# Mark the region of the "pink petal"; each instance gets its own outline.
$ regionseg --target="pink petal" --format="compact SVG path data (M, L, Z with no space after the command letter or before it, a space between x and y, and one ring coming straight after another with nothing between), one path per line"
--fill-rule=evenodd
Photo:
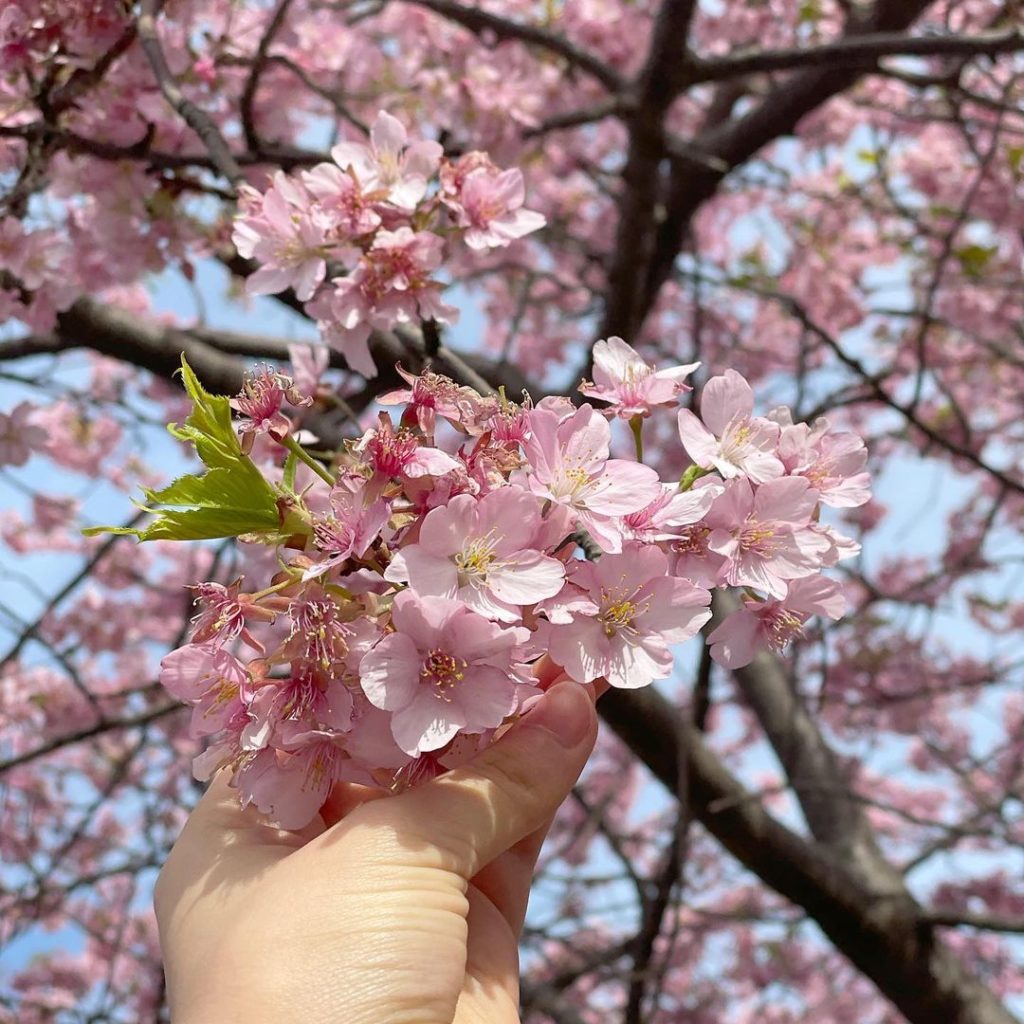
M760 629L760 619L746 608L741 608L729 614L707 639L711 647L711 657L718 663L727 668L733 669L743 667L749 664L760 650L767 648L767 643Z
M691 411L684 409L678 412L678 428L683 447L692 460L698 465L707 468L718 451L718 444L715 438L701 422Z
M386 636L363 657L359 666L360 684L367 697L374 706L387 710L393 710L404 707L412 701L418 688L422 658L411 637L398 633Z
M661 492L661 485L657 472L652 468L642 464L625 460L610 460L605 463L604 473L585 490L585 504L589 509L602 515L620 516L639 511L659 496Z
M430 511L423 520L420 531L419 544L430 551L432 555L441 556L453 555L461 550L467 538L473 535L477 519L477 501L472 495L462 494L451 498L446 506L441 506Z
M422 595L452 599L456 598L458 591L458 570L454 561L449 557L433 554L425 545L417 544L403 549L404 563L411 587Z
M516 685L505 674L493 669L482 669L474 672L471 679L466 680L466 694L456 693L456 699L464 716L464 729L473 732L497 727L515 710L518 700Z
M752 389L745 379L735 370L729 369L723 375L712 377L705 385L701 394L701 418L715 436L721 437L729 423L736 417L746 417L752 414L754 401Z
M371 127L370 137L372 145L377 154L386 154L390 156L397 156L405 145L407 137L406 130L400 121L396 118L384 111L380 111Z
M490 571L487 576L488 586L499 599L514 605L529 605L556 595L562 589L565 573L563 563L534 551L525 551L509 560L505 564Z
M392 734L397 745L406 753L412 755L441 748L451 740L465 724L463 712L452 703L441 702L431 690L424 687L417 698L408 706L394 713L391 720Z

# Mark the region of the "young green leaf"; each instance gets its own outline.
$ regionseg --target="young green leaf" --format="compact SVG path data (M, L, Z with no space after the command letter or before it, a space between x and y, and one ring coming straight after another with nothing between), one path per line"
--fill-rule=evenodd
M193 401L193 409L184 424L168 427L174 436L193 443L207 470L203 475L186 474L160 490L144 489L147 510L157 517L144 528L96 527L83 531L87 536L102 533L131 534L142 540L196 540L245 535L258 537L277 538L283 526L291 533L301 526L292 509L288 511L287 524L283 523L278 493L241 448L231 420L229 399L205 391L183 356L182 374L186 390Z

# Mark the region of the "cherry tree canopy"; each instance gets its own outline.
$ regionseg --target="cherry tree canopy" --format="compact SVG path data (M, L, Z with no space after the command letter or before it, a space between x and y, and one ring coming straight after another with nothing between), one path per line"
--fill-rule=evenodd
M187 714L155 681L160 657L187 637L196 580L231 584L256 556L236 541L186 546L80 534L112 514L137 527L129 498L140 484L160 488L188 457L161 429L189 409L175 376L183 353L206 389L235 395L255 361L270 361L311 385L317 400L288 414L329 449L362 433L381 394L405 386L397 370L433 370L484 393L578 396L597 341L621 336L653 366L701 363L692 383L735 369L753 384L761 413L780 404L866 438L877 498L828 513L864 550L836 570L850 609L839 622L813 620L787 647L730 670L685 647L672 681L602 697L603 735L591 765L551 835L523 943L524 1021L1009 1024L1024 1007L1024 717L1020 524L1024 515L1024 194L1024 37L1017 0L310 0L0 0L0 490L3 495L0 684L0 1021L166 1021L154 920L148 905L153 878L197 796ZM424 161L491 175L457 213L466 244L447 251L385 223L387 258L404 246L447 287L425 285L386 323L362 275L341 264L308 265L244 229L258 199L309 171L309 190L338 151L379 159L379 186L400 209ZM690 465L672 420L649 420L646 460L670 480ZM344 282L345 300L325 314L311 298L325 273ZM373 230L366 211L353 199L344 215ZM732 609L721 597L707 632Z

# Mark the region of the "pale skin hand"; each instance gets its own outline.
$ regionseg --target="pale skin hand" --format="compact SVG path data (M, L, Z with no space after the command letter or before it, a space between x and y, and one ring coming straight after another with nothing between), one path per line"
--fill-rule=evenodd
M242 811L223 777L216 780L193 813L158 880L155 902L174 1024L293 1024L519 1024L517 939L523 923L534 865L552 816L576 780L596 740L596 720L590 695L575 683L560 683L491 747L464 766L400 796L384 798L359 786L337 787L321 816L299 834L267 827L252 810Z

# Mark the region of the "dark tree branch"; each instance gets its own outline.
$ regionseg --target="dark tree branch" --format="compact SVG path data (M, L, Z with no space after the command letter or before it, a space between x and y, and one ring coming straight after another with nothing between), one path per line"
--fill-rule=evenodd
M553 131L569 129L596 122L610 116L620 115L631 108L627 97L613 96L586 107L546 117L536 128L525 129L522 136L527 139L538 137Z
M807 711L781 661L767 652L762 652L747 666L734 671L734 677L744 698L755 713L778 758L799 801L810 830L818 842L837 856L865 890L878 894L890 895L903 891L904 882L900 874L882 855L859 800L852 793L838 758L828 745L818 725ZM740 606L733 594L715 592L713 606L717 622Z
M867 387L876 400L901 415L910 427L918 431L931 442L956 458L966 461L989 475L1006 489L1024 495L1024 480L1013 477L1009 473L991 465L970 449L958 444L941 431L930 426L921 419L912 408L896 400L886 389L879 375L873 373L858 359L847 352L833 335L818 324L795 298L786 294L768 290L748 287L747 289L763 297L776 301L790 312L804 328L812 333L832 351L843 365L852 370Z
M685 834L689 818L689 800L684 792L680 797L678 821L664 855L662 865L651 887L653 891L650 898L644 901L641 925L631 945L633 967L627 992L623 1024L643 1024L644 1019L643 1011L645 996L652 988L650 974L657 940L683 867Z
M220 173L234 186L244 180L244 176L220 131L209 116L183 94L167 63L156 29L156 19L159 7L159 0L142 0L137 26L139 41L152 68L160 89L168 103L194 131L203 143Z
M631 115L626 120L630 135L627 159L622 174L622 190L619 196L619 220L612 260L609 268L604 312L598 336L619 335L627 339L634 337L640 325L643 312L641 303L643 283L654 254L656 213L663 194L662 165L665 156L664 117L675 95L672 84L678 65L686 66L686 40L695 7L694 0L663 0L653 25L650 48L634 88L630 103ZM702 151L696 146L693 158Z
M8 771L76 744L110 732L145 727L158 720L174 713L185 711L185 706L176 701L171 704L161 705L140 714L120 719L103 719L88 727L52 739L34 748L6 760L0 763L0 777Z
M77 69L66 82L51 92L40 105L48 118L53 118L71 106L81 97L101 82L103 78L117 59L130 49L137 37L136 24L129 24L108 51L101 56L92 67Z
M262 145L255 121L254 106L261 76L266 66L269 49L275 37L284 23L293 0L281 0L275 12L261 38L240 100L240 113L244 135L249 149L255 152L262 151Z
M1011 934L1024 934L1024 918L1014 918L964 911L925 910L922 915L922 919L931 925L941 927L966 927L978 930L999 932Z
M772 50L754 48L720 57L695 59L692 71L687 75L686 83L717 81L760 73L784 71L815 66L833 68L872 69L881 58L896 56L916 56L927 57L956 56L961 57L994 56L1024 49L1024 32L1014 27L1005 30L980 33L976 35L927 35L913 36L899 32L878 32L809 47Z
M803 70L770 91L753 109L739 117L707 127L689 145L705 158L721 162L718 167L697 168L680 163L673 167L664 217L658 225L652 258L646 266L646 280L632 301L610 282L608 306L621 314L614 320L606 316L605 333L620 333L619 328L628 323L641 324L671 274L694 215L715 193L728 172L748 160L770 142L794 132L801 119L856 82L862 71L828 65ZM846 29L846 40L907 28L930 4L932 0L879 0L869 11L851 16Z
M594 55L577 47L563 36L541 27L513 21L476 7L470 7L452 0L405 0L425 8L463 26L475 34L483 36L490 34L500 40L514 40L541 47L562 57L572 65L588 73L613 93L621 92L626 84L618 72Z
M80 585L88 578L117 542L123 538L119 535L110 535L99 546L85 561L73 577L50 598L44 611L20 633L12 646L0 660L0 673L19 656L26 643L35 637L46 618ZM139 512L130 518L125 525L129 527L135 526L144 516L145 512Z
M40 141L56 143L73 155L82 154L105 160L116 161L128 160L141 162L155 170L193 169L220 172L221 168L208 153L173 153L155 150L150 147L151 135L147 134L134 145L124 146L85 137L72 131L41 122L33 122L25 125L0 125L0 138L20 138L30 143ZM265 147L259 152L231 153L232 158L238 166L271 165L287 170L313 165L330 159L326 154L294 147Z
M813 845L777 821L732 776L705 743L702 736L658 691L649 688L635 691L610 690L598 704L603 718L671 792L675 789L680 759L685 759L694 816L748 869L790 901L804 908L837 947L914 1024L1020 1024L934 934L909 893L880 895L865 891L837 857L821 846Z

